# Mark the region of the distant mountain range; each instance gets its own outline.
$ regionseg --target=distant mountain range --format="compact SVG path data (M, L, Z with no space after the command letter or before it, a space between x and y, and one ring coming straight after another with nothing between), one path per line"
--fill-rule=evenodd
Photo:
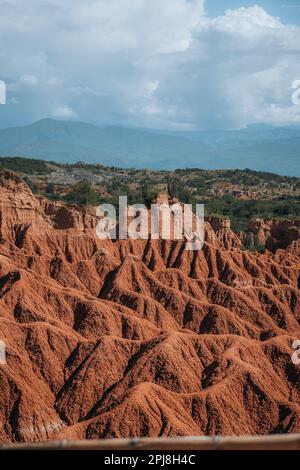
M105 127L98 127L87 123L60 121L49 119L44 119L30 125L0 130L0 156L20 156L38 158L64 163L73 163L79 161L102 164L112 166L166 169L187 168L222 169L236 168L240 169L249 168L260 171L266 171L293 176L300 176L300 127L286 127L280 128L264 125L253 125L241 130L223 130L192 132L173 132L109 126Z

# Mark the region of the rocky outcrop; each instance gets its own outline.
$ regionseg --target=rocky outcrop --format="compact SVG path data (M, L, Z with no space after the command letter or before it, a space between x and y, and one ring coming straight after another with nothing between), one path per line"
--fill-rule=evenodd
M222 247L227 250L233 248L240 248L242 243L240 239L231 229L231 223L230 219L226 218L216 217L207 217L206 219L209 224L220 242Z
M24 183L13 175L5 173L1 178L0 311L0 339L6 345L6 363L0 365L0 420L0 440L4 442L40 441L52 438L88 438L144 436L267 434L271 433L300 432L300 368L291 361L293 340L300 339L299 253L288 244L288 248L262 254L240 250L240 243L227 221L209 220L206 224L206 243L201 251L185 251L183 241L146 240L102 241L95 236L95 218L92 213L35 197ZM272 229L279 242L280 231Z
M256 239L261 245L266 247L270 251L274 252L278 249L285 249L294 244L300 239L300 220L274 220L254 219L249 224L248 236L249 236L253 243Z

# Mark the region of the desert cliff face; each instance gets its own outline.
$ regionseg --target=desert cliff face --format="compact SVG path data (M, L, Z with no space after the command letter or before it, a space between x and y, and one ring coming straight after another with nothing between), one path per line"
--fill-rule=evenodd
M6 343L6 364L0 365L0 441L38 441L53 438L98 438L144 436L268 434L282 432L300 432L300 368L291 361L293 340L300 339L299 238L294 233L282 242L280 232L284 228L267 222L254 228L260 235L276 241L265 254L242 251L240 239L231 231L229 223L213 220L206 222L206 243L201 251L187 252L182 241L100 241L95 234L95 219L91 211L83 212L33 196L26 183L6 172L0 180L0 339Z

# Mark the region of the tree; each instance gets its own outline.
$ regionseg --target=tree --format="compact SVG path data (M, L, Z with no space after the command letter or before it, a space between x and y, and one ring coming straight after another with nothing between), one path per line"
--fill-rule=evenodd
M91 183L87 180L83 180L74 186L70 192L66 196L66 201L70 203L75 203L79 205L97 205L99 201L98 195L96 191L92 187Z
M55 186L53 182L49 182L46 187L45 190L46 194L53 194L55 191Z

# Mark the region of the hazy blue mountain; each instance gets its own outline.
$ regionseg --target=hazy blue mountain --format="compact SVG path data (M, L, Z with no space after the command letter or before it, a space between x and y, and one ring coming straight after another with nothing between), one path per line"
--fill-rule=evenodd
M118 127L110 126L101 128L93 125L79 122L70 122L45 119L27 126L0 130L0 156L24 156L71 163L80 161L127 167L168 169L197 167L207 169L250 168L255 170L268 171L300 177L300 128L295 127L277 128L265 125L255 125L239 130L218 130L194 132L172 132Z
M243 142L262 140L271 140L290 139L300 137L300 126L279 127L275 127L271 125L263 124L252 124L245 128L234 130L218 130L218 129L199 131L163 131L169 135L174 135L184 137L190 140L205 142L211 144L211 143L226 142L239 144ZM154 130L155 133L161 133L161 131Z

